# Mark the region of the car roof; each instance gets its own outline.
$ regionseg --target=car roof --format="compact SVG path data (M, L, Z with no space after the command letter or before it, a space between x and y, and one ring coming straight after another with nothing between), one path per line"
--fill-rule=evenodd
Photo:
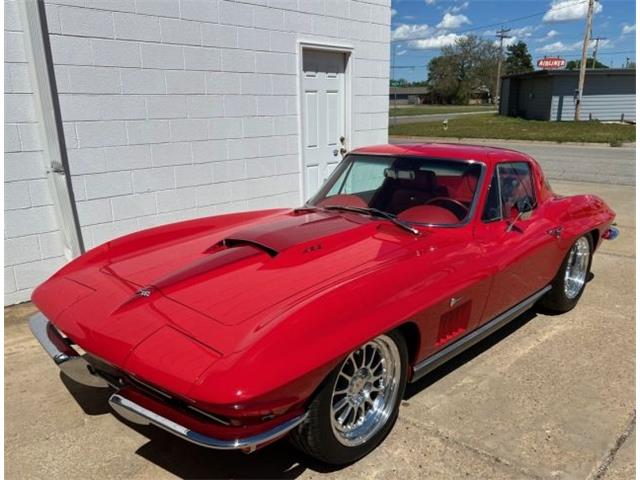
M465 160L475 160L485 162L489 167L497 161L506 160L511 160L515 161L520 160L532 160L529 156L523 153L512 150L490 146L446 143L434 143L427 142L423 143L415 143L385 144L362 147L352 150L351 153L358 154L384 155L397 156L413 156L439 158L464 161Z

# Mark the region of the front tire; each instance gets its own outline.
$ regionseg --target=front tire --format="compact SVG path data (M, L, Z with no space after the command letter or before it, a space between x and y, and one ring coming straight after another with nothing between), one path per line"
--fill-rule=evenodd
M351 463L371 452L387 435L397 419L400 404L407 380L408 364L408 353L406 343L402 335L395 331L377 337L352 352L333 370L309 406L307 419L292 433L291 438L294 445L308 455L327 464L340 465Z
M556 312L563 313L568 311L574 308L578 302L584 291L590 270L592 260L593 246L592 240L590 235L584 235L576 240L565 257L551 285L552 289L542 298L542 306Z

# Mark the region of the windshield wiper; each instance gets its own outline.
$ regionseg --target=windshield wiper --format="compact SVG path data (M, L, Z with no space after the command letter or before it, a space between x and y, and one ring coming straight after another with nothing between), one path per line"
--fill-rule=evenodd
M419 230L413 227L409 224L401 220L397 219L395 215L372 207L357 207L347 206L334 205L330 206L321 207L327 210L340 210L366 214L386 218L399 227L415 235L419 235L420 234Z

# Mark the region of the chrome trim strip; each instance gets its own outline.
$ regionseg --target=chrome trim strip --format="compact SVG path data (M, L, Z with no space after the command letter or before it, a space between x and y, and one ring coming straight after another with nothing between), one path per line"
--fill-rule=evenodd
M91 372L89 363L72 348L67 339L63 338L50 321L41 313L37 313L30 318L28 323L32 333L56 365L69 377L77 382L88 386L99 387L106 387L110 385L105 380Z
M306 413L288 420L265 432L253 436L231 440L216 439L191 430L156 413L126 398L116 392L109 399L110 405L125 418L133 422L141 424L152 424L182 439L207 448L223 450L244 449L254 451L256 447L280 437L284 435L304 421L308 414Z
M464 351L496 331L527 310L539 299L552 288L548 285L523 301L476 329L439 351L418 363L413 368L413 375L410 382L415 382L433 370Z

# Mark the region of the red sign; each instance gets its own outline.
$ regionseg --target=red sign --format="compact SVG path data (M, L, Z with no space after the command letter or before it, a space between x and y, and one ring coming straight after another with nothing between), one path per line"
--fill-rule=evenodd
M566 60L556 57L546 57L537 61L537 66L542 69L558 69L565 68L566 64Z

